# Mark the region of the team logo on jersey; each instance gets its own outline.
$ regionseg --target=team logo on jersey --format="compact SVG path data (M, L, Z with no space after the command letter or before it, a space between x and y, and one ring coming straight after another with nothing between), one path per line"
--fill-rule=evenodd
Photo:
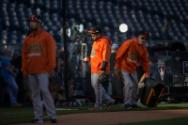
M139 59L139 54L136 52L132 53L131 53L129 57L132 61L133 60L138 61Z
M139 59L139 54L137 52L133 52L128 55L128 60L131 62L138 63Z
M29 45L28 50L28 54L29 52L28 56L31 56L29 57L34 56L41 56L43 50L42 45L37 42L35 43L33 43Z

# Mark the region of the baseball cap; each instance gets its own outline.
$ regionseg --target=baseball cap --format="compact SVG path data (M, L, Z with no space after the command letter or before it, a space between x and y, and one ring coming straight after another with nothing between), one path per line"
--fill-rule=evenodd
M136 36L143 35L147 40L149 37L149 33L145 31L140 31L136 33Z
M101 33L101 30L98 28L89 28L91 29L87 29L86 32L90 34L94 34Z
M33 22L42 23L42 22L39 17L40 16L33 15L29 17L28 20L28 21Z

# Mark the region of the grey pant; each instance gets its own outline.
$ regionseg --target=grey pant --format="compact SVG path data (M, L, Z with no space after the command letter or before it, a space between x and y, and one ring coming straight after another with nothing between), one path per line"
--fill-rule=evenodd
M98 109L102 107L102 103L103 99L109 102L114 102L114 99L111 98L100 83L98 81L99 75L94 73L92 74L91 75L91 83L95 93L95 108L97 108Z
M28 78L29 87L31 92L31 96L33 101L34 114L34 118L36 119L43 120L43 103L44 105L49 117L53 119L57 118L56 117L56 110L53 99L50 92L49 91L49 87L48 89L49 84L48 73L40 73L42 74L29 75Z
M130 74L124 71L122 71L123 80L124 86L124 105L136 105L137 103L137 98L138 100L137 96L138 98L137 91L138 87L137 82L137 75L136 73L132 74Z

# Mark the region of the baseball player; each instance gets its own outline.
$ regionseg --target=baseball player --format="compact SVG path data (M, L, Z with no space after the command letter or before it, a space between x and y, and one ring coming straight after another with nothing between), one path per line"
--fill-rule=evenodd
M116 56L116 62L115 66L116 70L116 74L118 74L118 72L121 72L122 74L124 85L124 102L125 110L137 107L137 95L138 83L137 76L136 71L137 73L137 69L140 65L143 67L144 73L142 77L141 78L140 83L144 83L142 81L147 77L149 76L149 69L148 52L145 46L148 36L148 33L144 32L139 32L135 38L129 39L122 43L122 44L117 51ZM142 86L143 86L143 84L139 84Z
M92 29L87 31L91 36L93 41L92 49L90 57L91 71L91 83L95 93L95 104L94 108L98 111L102 109L102 103L103 99L107 100L107 104L112 104L115 102L108 94L104 88L103 89L102 83L103 81L109 79L106 77L108 73L109 75L110 69L110 63L111 45L112 44L111 41L107 37L101 34L100 30L96 29Z
M31 33L25 38L22 53L22 71L25 77L27 75L29 87L31 91L31 95L33 103L34 113L34 118L33 122L36 123L43 123L43 102L52 123L56 123L56 111L53 99L50 93L48 88L49 82L49 76L53 71L56 65L56 44L54 38L47 32L43 29L42 30L41 20L36 16L30 16L28 22L29 20L30 30L31 28Z

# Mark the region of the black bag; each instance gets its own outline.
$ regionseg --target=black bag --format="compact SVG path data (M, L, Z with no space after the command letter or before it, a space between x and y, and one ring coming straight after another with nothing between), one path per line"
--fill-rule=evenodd
M153 85L149 86L146 86L140 89L139 92L140 99L142 104L143 104L149 107L156 107L157 105L160 101L161 97L165 95L167 91L167 89L164 84L159 84L161 83L157 84L156 84L152 86Z

